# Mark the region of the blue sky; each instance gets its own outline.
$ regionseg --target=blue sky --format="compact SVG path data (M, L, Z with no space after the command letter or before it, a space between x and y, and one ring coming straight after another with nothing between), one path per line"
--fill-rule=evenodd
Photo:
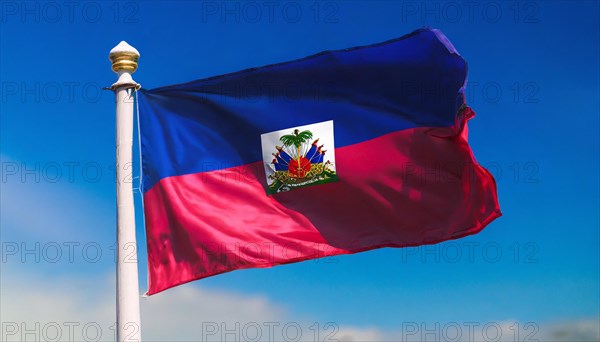
M525 336L538 328L532 339L598 339L600 310L599 253L599 182L600 42L599 4L594 1L508 1L432 2L410 1L297 1L263 2L223 1L69 2L5 2L0 6L1 150L1 304L2 322L103 322L103 341L110 338L110 320L114 318L114 265L111 253L115 238L114 129L114 95L100 89L116 81L107 57L110 49L123 39L141 51L140 66L133 78L148 89L306 56L321 51L374 43L398 37L426 25L441 29L469 63L468 102L478 115L469 123L470 143L479 162L495 174L503 216L478 235L429 247L380 250L265 269L237 271L195 282L142 301L143 336L158 340L166 338L201 340L207 330L189 328L202 322L302 322L305 339L311 336L310 325L318 322L321 341L329 331L322 327L330 321L340 328L334 337L361 340L404 337L410 323L421 327L412 337L424 339L421 324L448 326L453 321L466 330L465 322L502 325L505 339L518 323ZM146 264L141 210L137 214L141 292L145 290ZM21 332L8 334L9 325L3 325L2 335L18 340Z

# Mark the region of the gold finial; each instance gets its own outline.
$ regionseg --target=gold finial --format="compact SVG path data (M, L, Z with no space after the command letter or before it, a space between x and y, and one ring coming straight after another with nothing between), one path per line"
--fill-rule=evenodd
M139 52L134 48L124 41L122 41L109 52L109 58L112 63L112 70L117 73L121 71L132 73L136 71L138 66L138 60L140 56Z

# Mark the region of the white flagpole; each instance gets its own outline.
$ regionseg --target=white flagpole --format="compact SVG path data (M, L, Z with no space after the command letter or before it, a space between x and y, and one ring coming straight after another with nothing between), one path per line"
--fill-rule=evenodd
M134 106L134 92L141 86L132 79L131 74L137 69L139 54L137 50L123 41L110 51L109 58L112 63L112 70L118 74L118 81L111 86L116 95L116 172L117 184L116 188L117 198L117 284L116 292L117 298L117 341L141 341L140 308L137 261L137 249L135 231L135 211L131 178L132 168L133 114Z

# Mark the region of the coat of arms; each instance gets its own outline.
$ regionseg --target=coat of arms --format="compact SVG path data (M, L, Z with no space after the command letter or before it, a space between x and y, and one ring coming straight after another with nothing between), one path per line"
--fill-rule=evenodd
M272 194L310 185L322 184L338 180L334 163L333 136L333 121L282 130L262 135L263 156L267 178L267 193ZM270 151L270 155L265 154Z

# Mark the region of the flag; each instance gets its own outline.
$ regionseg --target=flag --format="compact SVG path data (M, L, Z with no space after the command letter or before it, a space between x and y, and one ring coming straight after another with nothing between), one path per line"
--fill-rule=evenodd
M143 178L142 182L148 253L149 295L186 282L238 269L266 267L341 254L353 253L384 247L404 247L435 243L476 233L501 215L493 176L477 163L467 142L467 121L475 115L465 101L464 91L467 77L467 63L439 30L423 28L400 38L372 45L319 53L305 58L161 88L140 91L138 96Z

